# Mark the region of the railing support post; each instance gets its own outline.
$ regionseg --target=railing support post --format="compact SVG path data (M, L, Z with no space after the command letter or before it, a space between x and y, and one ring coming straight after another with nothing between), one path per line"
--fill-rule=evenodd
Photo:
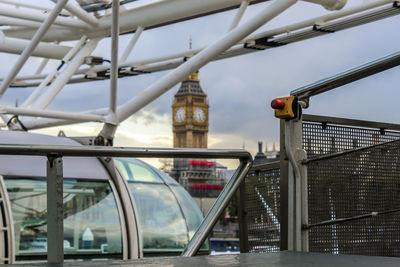
M302 147L302 121L300 117L299 119L284 121L285 130L284 135L285 140L284 143L285 156L289 161L287 172L287 185L285 185L287 192L286 198L287 200L287 208L286 212L287 216L287 249L291 251L308 251L308 231L302 232L302 224L306 224L308 221L308 206L307 171L307 167L300 163L307 158L306 152Z
M281 216L280 225L280 250L284 251L289 249L289 240L288 238L289 234L289 203L288 173L289 163L286 155L285 148L285 129L284 120L280 120L280 212Z
M237 194L238 198L238 206L239 228L239 233L240 251L241 253L245 253L249 252L248 235L247 213L246 206L246 189L245 180L243 180L240 186Z
M63 242L64 244L63 225L64 214L63 209L63 162L61 157L48 155L47 164L47 233L47 255L48 263L57 264L63 263L64 257Z

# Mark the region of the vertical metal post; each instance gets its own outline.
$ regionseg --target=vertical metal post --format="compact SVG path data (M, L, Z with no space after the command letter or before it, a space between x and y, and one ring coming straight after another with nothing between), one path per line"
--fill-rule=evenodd
M301 190L300 188L301 196L301 225L305 225L309 223L308 220L308 182L307 169L307 165L301 165L300 167L301 179L300 184ZM307 229L301 229L301 241L302 239L301 250L303 252L309 252L309 230ZM297 153L297 159L299 163L303 160L307 159L307 154L305 150L301 150L300 153Z
M110 84L110 111L115 120L115 116L117 108L117 97L118 75L118 53L119 31L119 10L120 4L119 0L113 0L112 5L112 19L111 36L112 38L111 57Z
M237 193L238 198L238 206L239 228L239 233L240 251L241 253L245 253L249 252L248 235L247 213L246 207L245 202L246 204L246 189L245 180L243 180L241 184Z
M288 198L288 166L289 166L287 157L285 151L285 129L284 120L280 120L280 212L281 216L280 225L280 250L284 251L289 249L288 238L289 235L288 232L289 205Z
M64 244L63 225L64 214L63 209L63 162L61 157L48 156L47 165L47 255L48 263L58 264L63 263L64 257L63 242Z
M306 210L308 209L307 200L308 194L306 176L307 171L305 166L302 166L300 162L307 157L304 149L302 149L302 123L301 119L295 120L285 121L285 153L289 161L288 172L288 242L288 250L297 251L302 251L307 250L308 245L305 244L308 243L307 231L303 235L302 228L302 223L305 223L308 219Z

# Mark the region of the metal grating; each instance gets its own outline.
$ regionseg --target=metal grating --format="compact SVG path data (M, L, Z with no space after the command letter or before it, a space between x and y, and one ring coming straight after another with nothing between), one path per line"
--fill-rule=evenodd
M319 123L303 122L303 146L307 153L307 158L314 158L320 156L357 148L390 141L400 139L400 132L376 129L361 128L335 125L330 125L323 123Z
M308 166L309 210L309 223L314 224L322 221L353 217L373 212L381 212L400 209L400 132L354 127L304 122L303 127L303 145L307 152L309 158L316 158L349 149L350 153L332 155L324 159L309 162ZM309 239L310 251L340 254L353 254L383 256L400 256L400 212L392 212L387 214L326 226L313 227L310 231Z
M278 168L257 170L257 168L253 169L253 171L248 174L245 184L246 190L246 196L245 205L247 214L248 243L250 252L276 252L280 250L280 190L279 186L280 178L280 169Z

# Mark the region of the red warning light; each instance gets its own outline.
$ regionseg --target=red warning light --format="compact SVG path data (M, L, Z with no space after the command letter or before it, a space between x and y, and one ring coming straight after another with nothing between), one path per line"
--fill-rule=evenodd
M274 109L278 109L280 110L284 108L285 104L282 100L276 99L274 99L273 101L272 99L271 106Z

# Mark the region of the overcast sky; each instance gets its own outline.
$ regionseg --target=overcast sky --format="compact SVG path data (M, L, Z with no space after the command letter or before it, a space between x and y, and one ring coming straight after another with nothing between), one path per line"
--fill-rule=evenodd
M339 32L280 47L233 58L210 63L200 70L201 87L208 93L210 109L209 146L213 148L240 148L245 144L246 149L255 154L257 147L256 142L260 140L272 147L273 142L278 143L279 135L279 123L269 106L270 101L275 97L289 95L290 91L307 84L397 51L400 47L400 38L397 32L400 19L400 15L387 19ZM400 123L396 108L400 99L399 84L399 68L395 68L313 98L307 113ZM182 51L188 49L189 37L192 36L193 48L201 47L214 41L227 30L235 13L228 12L215 15L144 32L129 59L135 60ZM118 146L172 147L171 104L178 85L120 125L115 141ZM104 107L108 105L109 81L102 81L69 85L59 94L49 109L73 111ZM263 30L303 20L327 13L323 8L313 4L300 2L262 28ZM118 92L120 105L169 72L168 71L120 79ZM67 135L97 135L102 125L91 123L62 127ZM33 89L11 89L6 93L3 103L13 103L17 99L21 103ZM93 54L110 59L110 47L109 40L103 40ZM243 21L254 15L267 4L259 4L248 8ZM31 73L37 66L39 59L32 59L21 73ZM0 54L2 62L15 62L16 56ZM0 76L4 77L9 69L9 65L0 63ZM127 44L128 36L123 36L120 41L121 53ZM58 128L39 131L53 134L58 132ZM368 1L351 0L351 5L363 3ZM53 66L60 63L55 61Z

